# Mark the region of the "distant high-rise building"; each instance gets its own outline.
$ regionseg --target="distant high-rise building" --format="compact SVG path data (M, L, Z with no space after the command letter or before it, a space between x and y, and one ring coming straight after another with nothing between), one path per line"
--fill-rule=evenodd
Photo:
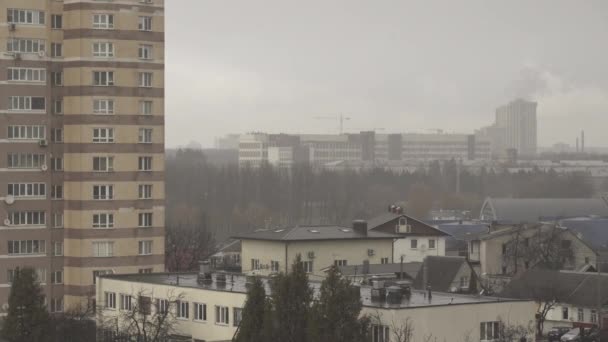
M517 99L509 103L496 109L496 119L495 126L503 130L503 139L502 144L504 149L516 149L519 156L532 156L536 154L537 150L537 114L536 116L537 103L521 99Z
M17 268L30 267L37 271L50 311L56 312L94 297L96 276L108 273L143 273L164 271L164 0L79 1L21 0L1 0L0 5L0 129L0 199L0 315L5 308L12 280Z

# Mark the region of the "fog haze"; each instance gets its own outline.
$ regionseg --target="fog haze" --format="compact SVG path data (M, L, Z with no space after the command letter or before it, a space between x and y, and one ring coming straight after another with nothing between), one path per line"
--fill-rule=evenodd
M344 115L353 118L345 123L345 132L376 129L382 132L423 132L432 128L467 133L493 122L495 108L518 96L538 101L539 146L547 146L559 141L572 144L580 129L586 130L587 146L608 146L604 133L608 120L608 49L605 42L608 31L608 3L604 1L503 1L371 1L355 0L333 1L226 1L170 0L166 2L167 147L185 145L193 139L211 147L214 137L233 132L258 131L298 133L337 133L338 120L315 120L316 116Z

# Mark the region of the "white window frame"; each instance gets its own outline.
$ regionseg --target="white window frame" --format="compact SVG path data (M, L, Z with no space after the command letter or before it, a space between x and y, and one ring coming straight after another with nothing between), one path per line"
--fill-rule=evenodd
M301 261L303 267L305 272L306 273L308 274L313 273L313 262L314 261L310 260L303 261L305 260Z
M153 244L153 240L142 240L138 241L138 255L152 255Z
M143 127L138 129L138 143L143 144L150 144L152 143L153 135L153 129L151 128L145 128Z
M189 318L189 302L185 301L177 301L176 310L176 315L177 319L184 320L190 319Z
M7 23L17 24L24 25L45 25L45 12L36 10L27 9L7 8Z
M62 256L63 254L63 241L54 241L53 243L52 241L53 255L56 256Z
M100 86L104 87L113 86L115 85L114 71L102 70L94 70L96 71L92 71L92 82L93 86Z
M151 100L141 100L140 103L139 110L140 110L139 114L142 115L153 115L153 101Z
M151 212L141 212L143 213L138 213L138 227L141 228L148 228L153 226L153 213Z
M138 30L141 31L152 31L152 17L150 16L139 16L138 19Z
M93 102L93 114L104 115L110 115L114 114L115 106L115 101L112 99L94 99Z
M32 68L12 67L8 67L7 70L7 82L18 82L39 83L46 84L46 77L47 71L43 68Z
M230 323L230 318L229 320L230 315L230 311L229 307L225 306L220 306L216 305L215 308L215 324L218 325L229 325Z
M45 165L46 165L46 155L39 153L8 153L8 163L7 167L10 169L38 169Z
M63 271L61 270L56 270L51 273L51 283L54 284L63 284L64 282Z
M114 214L112 213L105 212L103 213L96 213L92 214L92 228L97 229L110 229L114 228Z
M435 239L429 239L428 244L428 248L431 249L436 249L437 244L437 240Z
M63 228L64 224L64 216L63 212L57 212L53 214L53 228Z
M8 248L8 255L46 255L46 240L7 240Z
M95 257L113 257L114 255L114 242L112 241L96 241L92 242L92 256Z
M15 198L46 198L46 183L40 183L7 183L7 194L12 196Z
M486 322L480 322L480 342L492 342L498 339L500 334L500 325L498 321L490 321Z
M46 212L41 210L25 210L23 211L12 211L8 212L8 220L10 221L9 225L10 227L27 226L37 226L42 227L46 226Z
M113 172L114 170L114 157L112 156L94 156L92 162L92 168L93 172Z
M92 43L92 53L93 57L100 58L111 58L115 57L115 47L113 42L101 41L97 41Z
M115 142L114 133L114 128L108 127L100 127L96 128L93 128L93 133L92 142L95 143L113 143Z
M194 313L193 321L206 322L207 320L207 305L204 303L195 303L197 302L193 303Z
M138 198L141 199L152 199L153 184L139 184L138 187Z
M153 157L149 156L139 156L138 159L138 171L152 171L153 159Z
M46 50L46 41L42 39L16 38L9 38L6 45L8 53L32 54L36 54L40 53L44 54Z
M131 311L132 309L132 296L127 294L123 294L121 293L119 297L120 299L120 303L119 303L121 312L122 311Z
M114 195L113 186L112 184L95 184L92 188L92 199L95 200L112 200L114 199Z
M149 44L140 44L138 50L138 58L144 60L152 60L153 58L153 45Z
M153 85L153 72L145 71L147 72L139 72L139 82L138 86L140 87L147 88L151 88Z
M64 57L63 56L63 44L61 43L51 42L51 46L50 44L51 50L51 57L56 58Z
M42 113L46 112L46 98L39 96L9 96L8 107L8 111L21 112L33 112ZM43 104L43 108L33 108L34 101L38 101L42 99Z
M92 16L92 28L95 29L113 29L115 24L115 19L113 14L103 13L94 13Z
M105 293L104 291L104 308L109 309L115 310L116 308L116 293L114 292L110 292L106 291Z

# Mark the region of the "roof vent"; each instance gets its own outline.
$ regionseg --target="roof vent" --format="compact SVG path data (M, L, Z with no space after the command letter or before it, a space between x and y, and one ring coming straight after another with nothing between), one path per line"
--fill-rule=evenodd
M363 220L357 220L353 221L353 230L357 233L364 236L368 236L367 235L368 226L367 221Z

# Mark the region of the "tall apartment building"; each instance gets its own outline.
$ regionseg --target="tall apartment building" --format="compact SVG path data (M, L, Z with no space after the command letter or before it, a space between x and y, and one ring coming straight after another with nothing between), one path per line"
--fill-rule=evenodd
M502 148L507 149L515 149L519 155L528 156L534 156L537 151L537 114L536 116L537 103L528 101L521 99L517 99L507 104L496 109L496 119L495 126L502 131Z
M87 0L1 0L0 6L0 170L0 310L6 310L12 276L18 267L31 267L37 270L51 311L60 311L69 306L84 302L94 294L95 276L99 274L164 271L164 0Z

